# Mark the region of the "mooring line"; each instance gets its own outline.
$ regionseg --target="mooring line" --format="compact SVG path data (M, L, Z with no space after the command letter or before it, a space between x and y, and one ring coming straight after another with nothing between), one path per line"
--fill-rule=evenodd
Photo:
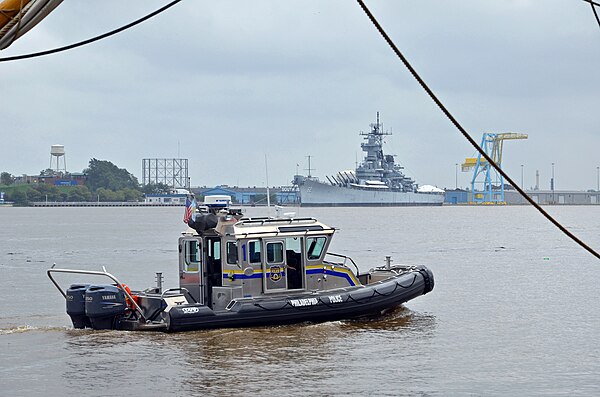
M596 10L596 6L600 7L600 3L590 0L582 0L590 4L591 7L596 20L600 28L600 18Z
M124 31L137 25L165 11L183 0L175 0L170 3L147 15L141 18L121 27L111 31L94 37L89 39L65 46L49 50L33 53L15 56L0 58L0 62L4 62L38 57L52 54L65 51L92 43L114 35Z
M366 5L363 0L357 0L360 6L383 38L412 75L445 115L451 122L471 144L494 168L501 175L534 207L548 220L575 242L598 259L600 259L600 254L581 240L550 215L537 203L529 196L506 174L476 142L467 132L433 92L415 70L382 27Z

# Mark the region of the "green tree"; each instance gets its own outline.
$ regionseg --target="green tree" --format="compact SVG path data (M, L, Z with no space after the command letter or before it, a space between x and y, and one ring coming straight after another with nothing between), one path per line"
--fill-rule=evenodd
M49 168L48 169L40 171L39 175L42 176L54 176L58 173L57 172Z
M31 187L29 187L26 191L27 200L28 202L39 201L41 200L41 196L40 192L35 189Z
M100 201L113 201L114 196L114 192L108 189L102 188L98 188L96 191L97 199Z
M114 164L109 161L99 160L92 158L89 163L89 167L83 171L87 174L86 186L92 191L96 191L102 188L116 191L128 188L139 190L139 184L136 177L130 173L125 169L119 168Z
M91 193L87 187L83 186L75 186L68 189L68 195L67 197L68 201L79 202L86 201L90 201L91 199Z
M124 197L124 201L138 201L142 200L143 196L142 192L138 190L129 188L128 189L124 189L120 191L123 192Z
M14 189L11 193L8 198L8 201L12 201L13 202L17 205L27 205L28 203L28 199L27 194L24 190L18 189Z
M13 181L15 180L13 176L10 173L6 172L2 172L0 175L0 184L5 185L10 185L15 182Z
M33 187L40 193L40 200L44 200L53 201L57 201L60 196L59 190L56 186L40 183Z

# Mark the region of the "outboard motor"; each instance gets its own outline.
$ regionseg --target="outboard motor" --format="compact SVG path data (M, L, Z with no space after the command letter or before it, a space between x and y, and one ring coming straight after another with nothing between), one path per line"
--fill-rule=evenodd
M116 318L124 313L127 307L124 292L116 286L110 285L92 285L85 291L85 313L89 318L93 329L97 330L110 329L114 329L114 325Z
M86 316L85 305L85 294L90 284L72 284L66 292L66 311L72 321L74 328L80 329L85 328L91 328L91 324L90 319Z

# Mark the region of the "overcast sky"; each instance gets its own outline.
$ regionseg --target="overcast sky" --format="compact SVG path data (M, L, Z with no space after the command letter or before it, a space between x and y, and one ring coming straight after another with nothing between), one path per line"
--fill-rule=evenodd
M429 99L377 33L354 0L311 0L213 1L186 0L157 17L123 33L85 47L50 56L0 64L2 84L0 170L16 174L35 174L49 166L51 144L64 144L68 171L81 172L92 157L110 161L140 177L142 158L188 158L192 186L224 184L246 186L265 185L265 154L268 158L269 185L288 185L298 168L305 173L307 154L312 156L313 173L320 178L354 166L362 157L359 132L368 130L378 110L385 128L394 134L386 139L385 153L397 155L397 160L418 183L454 188L456 164L476 153ZM596 189L597 168L600 164L600 31L589 5L579 0L448 0L371 0L366 2L404 54L464 127L479 141L483 132L519 132L529 134L529 140L505 142L503 168L520 183L522 163L526 188L535 185L535 170L540 170L540 188L549 189L551 163L555 163L556 189ZM167 3L155 0L99 1L66 0L46 20L1 53L2 57L44 50L73 43L119 27ZM458 172L458 186L467 186L472 174Z

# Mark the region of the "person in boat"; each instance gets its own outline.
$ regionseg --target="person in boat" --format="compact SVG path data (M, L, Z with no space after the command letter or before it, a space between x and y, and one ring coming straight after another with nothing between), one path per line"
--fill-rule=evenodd
M291 250L286 250L287 277L289 289L297 289L302 288L302 281L300 272L301 260L300 255Z

